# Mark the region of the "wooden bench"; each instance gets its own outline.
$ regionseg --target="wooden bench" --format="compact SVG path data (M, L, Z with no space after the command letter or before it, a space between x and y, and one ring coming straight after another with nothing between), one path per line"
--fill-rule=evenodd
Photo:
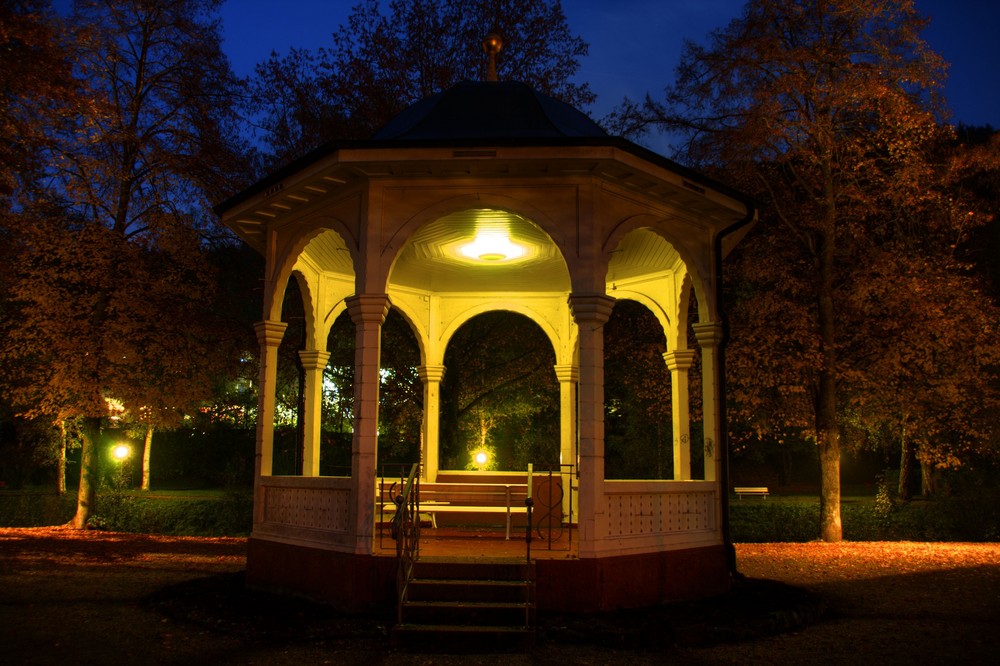
M765 498L769 495L769 489L766 487L735 487L734 491L738 498L741 499L745 496L753 496Z
M429 519L432 527L437 528L437 516L441 514L492 515L505 517L506 539L510 539L512 515L528 513L525 501L527 494L527 483L520 484L508 483L422 483L419 487L419 499L418 512L422 520ZM395 515L396 507L392 497L391 483L379 484L383 488L379 493L378 501L380 510L383 516Z

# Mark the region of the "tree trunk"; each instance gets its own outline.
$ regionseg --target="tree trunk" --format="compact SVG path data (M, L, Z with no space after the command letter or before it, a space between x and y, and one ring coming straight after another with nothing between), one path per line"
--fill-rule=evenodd
M934 470L932 465L925 461L918 455L921 471L921 493L923 497L931 497L935 491L935 485L933 475Z
M76 513L68 525L76 529L85 529L90 518L94 512L99 473L98 464L97 441L100 434L100 418L89 417L85 419L82 428L82 433L80 476L77 507Z
M904 428L901 446L900 471L897 491L900 499L908 501L913 497L910 489L912 473L912 464L914 457L914 449L913 442L906 437Z
M145 435L142 462L142 475L141 490L146 491L150 491L150 464L152 440L154 431L153 425L149 424Z
M833 280L835 259L833 233L835 218L833 207L828 211L827 232L820 240L816 260L817 275L816 280L817 318L823 367L819 369L816 399L816 432L821 467L820 512L822 541L837 542L842 540L840 467L841 457L837 415L836 346L836 316L833 300Z
M57 492L61 495L65 495L67 490L66 483L66 463L67 441L67 433L64 419L59 421L60 437L60 445L57 463Z

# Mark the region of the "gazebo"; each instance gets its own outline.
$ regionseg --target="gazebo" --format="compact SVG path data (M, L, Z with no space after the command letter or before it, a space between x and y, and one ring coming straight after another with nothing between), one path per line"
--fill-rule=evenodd
M541 609L590 610L646 605L727 591L731 576L725 523L726 497L720 356L723 328L717 304L720 260L756 219L747 197L628 141L608 135L581 112L518 82L464 82L409 107L369 140L327 144L218 206L222 221L265 257L263 320L255 326L261 346L253 530L248 542L248 585L299 593L359 611L395 601L395 557L378 547L377 468L381 328L390 307L402 314L420 345L423 406L420 478L429 485L439 479L439 392L448 340L463 323L484 312L507 309L532 319L552 342L560 391L560 448L568 499L563 521L575 536L571 550L537 560L537 605ZM603 328L618 298L643 304L662 325L672 392L673 478L652 480L605 479ZM299 353L305 371L302 475L273 475L276 357L287 324L281 320L282 301L290 279L299 281L305 315L305 346ZM354 418L350 476L319 476L322 373L328 361L327 331L345 309L355 326ZM688 372L700 354L702 427L692 442ZM692 445L703 450L704 472L692 479ZM692 299L696 298L696 321L689 321Z

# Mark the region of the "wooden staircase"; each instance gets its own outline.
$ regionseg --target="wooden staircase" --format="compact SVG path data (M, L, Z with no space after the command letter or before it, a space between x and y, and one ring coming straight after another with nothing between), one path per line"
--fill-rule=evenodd
M534 565L521 560L482 560L430 558L417 560L413 573L400 602L398 623L391 629L392 646L422 651L447 652L483 652L528 649L535 643Z

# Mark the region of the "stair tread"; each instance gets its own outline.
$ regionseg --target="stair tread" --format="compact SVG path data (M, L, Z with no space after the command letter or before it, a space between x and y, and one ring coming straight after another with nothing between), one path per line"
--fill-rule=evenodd
M420 632L447 631L465 633L485 632L502 633L534 633L533 628L525 625L463 625L441 624L401 623L394 625L393 630L413 631Z
M470 585L497 586L527 586L532 584L531 581L525 580L489 579L442 578L428 578L414 577L410 579L410 583L452 585L461 585L465 586Z
M406 600L402 605L410 607L464 608L464 607L489 609L490 608L520 608L533 607L535 604L525 601L507 602L479 601L437 600Z

